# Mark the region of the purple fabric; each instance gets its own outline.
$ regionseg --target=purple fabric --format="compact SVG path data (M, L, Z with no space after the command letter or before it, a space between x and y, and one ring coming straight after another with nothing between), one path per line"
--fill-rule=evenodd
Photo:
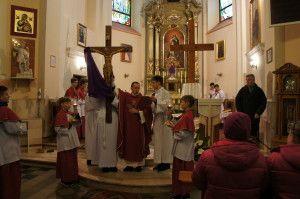
M113 88L107 85L103 77L98 69L96 64L93 58L91 52L91 50L88 46L84 51L86 63L87 64L88 84L88 93L90 97L99 98L104 98L111 97L114 95Z
M226 138L236 140L245 140L249 138L251 130L251 122L250 118L247 114L240 112L235 112L226 117L226 118L224 122L224 133Z

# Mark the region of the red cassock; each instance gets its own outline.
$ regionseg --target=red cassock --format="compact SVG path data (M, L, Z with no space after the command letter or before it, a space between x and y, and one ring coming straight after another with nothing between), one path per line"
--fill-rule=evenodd
M120 90L119 95L119 117L118 140L118 145L117 149L119 156L127 161L132 162L140 162L150 154L149 145L151 141L152 131L151 127L153 118L151 107L152 102L150 98L145 96L139 95L135 96L131 94ZM129 108L135 108L143 112L146 122L143 124L141 124L141 119L139 114L133 114L129 112Z
M57 153L56 173L56 177L61 179L61 182L66 183L78 181L78 163L77 152L77 148L74 148L74 149L63 151ZM67 114L71 114L70 112L60 111L57 115L55 123L55 126L63 126L68 125L69 121L68 120Z
M11 163L0 166L0 198L3 199L19 199L20 197L21 183L21 170L20 161L16 161ZM19 118L12 110L5 106L1 106L0 109L0 121L5 121L16 122L20 120Z
M194 167L194 161L185 161L174 157L173 161L172 178L172 191L174 195L179 195L184 196L188 194L189 194L192 189L192 187L191 183L187 183L179 181L179 172L182 171L193 171ZM195 132L194 119L193 111L189 110L181 116L179 120L175 125L173 128L173 132L186 131L193 133Z

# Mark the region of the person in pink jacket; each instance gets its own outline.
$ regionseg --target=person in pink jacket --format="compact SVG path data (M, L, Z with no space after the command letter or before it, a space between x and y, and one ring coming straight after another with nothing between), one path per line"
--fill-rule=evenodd
M280 146L280 147L273 150L267 161L270 170L270 174L272 187L272 192L273 198L280 199L300 199L300 188L299 190L300 184L300 121L292 124L290 129L290 133L288 137L287 145Z
M261 198L267 186L268 178L268 173L266 161L263 155L261 154L257 145L248 141L251 130L251 121L248 115L240 112L234 112L225 119L224 126L225 139L216 143L209 149L202 153L193 172L192 179L195 186L202 191L202 198L207 199L218 199L222 198L231 199L252 199Z

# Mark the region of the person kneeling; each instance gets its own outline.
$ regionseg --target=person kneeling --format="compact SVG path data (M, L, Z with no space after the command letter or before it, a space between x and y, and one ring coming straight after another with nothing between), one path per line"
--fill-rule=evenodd
M196 187L202 191L203 198L208 199L231 198L256 199L261 198L267 186L268 172L265 157L261 154L257 145L248 141L251 130L251 121L248 115L240 112L234 112L225 119L224 126L225 139L216 143L209 149L203 152L197 163L194 171L192 177L193 182Z
M179 181L179 171L193 171L194 167L193 159L194 155L194 134L195 130L194 123L194 115L192 109L195 99L191 95L186 95L181 98L180 105L181 109L185 112L181 116L178 122L175 124L171 121L167 121L165 124L172 128L174 136L174 141L172 153L174 157L173 159L172 182L172 191L175 198L190 198L191 185Z
M78 125L80 118L77 114L69 112L72 105L71 100L64 97L59 99L59 103L60 109L56 117L55 124L55 130L57 133L57 159L56 172L57 178L61 178L61 183L64 185L70 185L76 183L78 180L78 168L77 149L80 145L76 129L77 124Z

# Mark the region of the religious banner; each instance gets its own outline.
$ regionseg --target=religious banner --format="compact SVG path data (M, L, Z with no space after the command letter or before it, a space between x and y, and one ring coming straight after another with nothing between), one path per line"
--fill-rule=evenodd
M37 9L28 8L24 7L16 6L12 5L11 8L11 35L26 37L31 37L35 38L37 33Z
M35 46L35 41L33 40L25 39L14 38L12 39L11 54L11 77L29 79L34 78L34 74Z
M251 49L258 45L260 42L261 44L261 30L260 17L259 0L251 0L250 3L250 43Z

